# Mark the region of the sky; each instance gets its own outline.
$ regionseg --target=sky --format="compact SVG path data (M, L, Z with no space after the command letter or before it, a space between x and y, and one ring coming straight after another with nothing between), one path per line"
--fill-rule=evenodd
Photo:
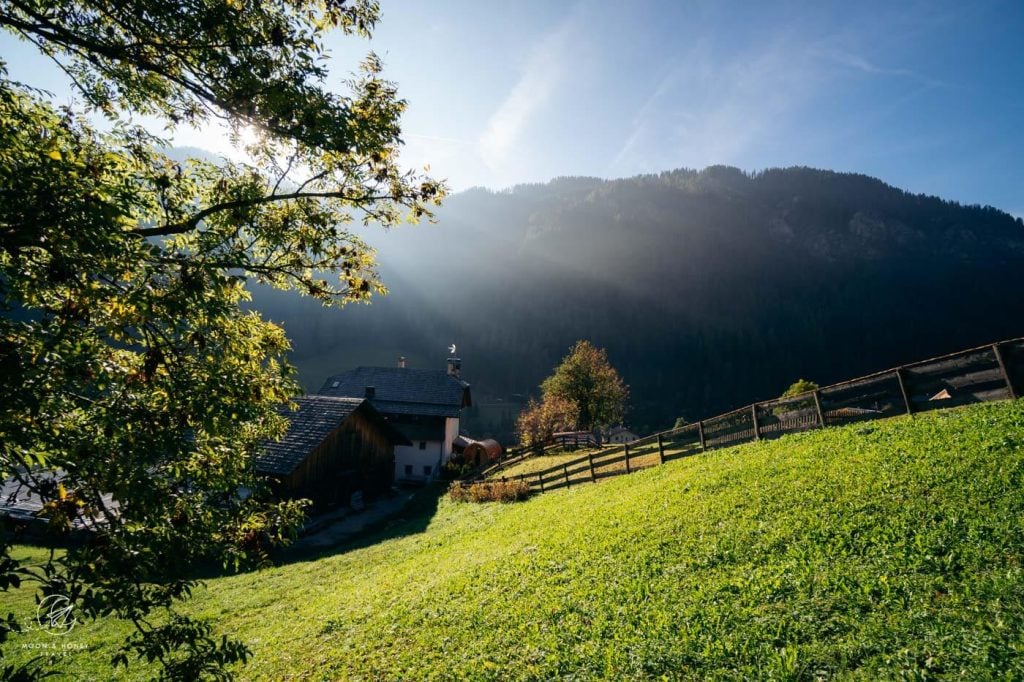
M403 122L403 162L413 168L427 164L455 190L481 185L496 189L572 174L613 178L680 168L727 164L749 170L798 165L868 174L904 189L972 204L991 205L1024 217L1024 4L1021 0L956 2L768 2L603 0L488 2L476 0L382 0L382 18L372 40L331 36L331 86L340 85L370 48L379 54L409 107ZM58 73L24 44L3 35L0 50L12 75L60 94L70 92ZM175 142L228 154L221 131L178 131Z

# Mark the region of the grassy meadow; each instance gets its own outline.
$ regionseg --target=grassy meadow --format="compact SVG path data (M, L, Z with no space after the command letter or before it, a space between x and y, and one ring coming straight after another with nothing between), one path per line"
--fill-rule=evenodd
M537 472L574 460L586 455L586 450L581 449L576 451L558 451L553 453L528 457L494 474L493 478L510 477Z
M861 679L1024 679L1024 401L983 405L790 436L696 456L625 476L534 497L525 503L476 505L428 499L360 544L317 556L288 556L272 570L208 579L189 608L250 645L255 659L238 671L240 679L639 679L838 678ZM114 621L81 625L56 644L64 651L22 649L23 644L54 644L45 632L18 638L6 646L14 659L53 653L70 678L110 679L108 661L128 629ZM1 596L27 618L34 610L30 594L25 590ZM146 679L154 673L140 665L118 673L126 679Z

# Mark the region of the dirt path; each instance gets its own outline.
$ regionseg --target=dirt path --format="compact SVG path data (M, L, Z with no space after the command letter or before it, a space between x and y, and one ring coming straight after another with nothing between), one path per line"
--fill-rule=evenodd
M416 496L417 491L399 490L393 496L370 503L363 510L358 512L349 510L326 515L311 520L312 524L324 526L300 538L290 546L293 551L323 550L341 544L357 536L369 527L397 514ZM337 516L336 520L330 519L332 515Z

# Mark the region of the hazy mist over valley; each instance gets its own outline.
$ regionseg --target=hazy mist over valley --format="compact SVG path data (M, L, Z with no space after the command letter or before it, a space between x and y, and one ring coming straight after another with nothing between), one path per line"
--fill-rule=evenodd
M679 415L693 419L778 394L799 376L826 383L953 349L1020 334L1024 297L1024 223L1001 211L909 194L866 176L803 168L773 169L753 174L717 165L700 171L680 170L619 180L567 177L499 192L475 188L451 196L437 214L437 223L362 233L377 248L382 277L391 292L367 305L329 311L310 300L259 288L253 305L284 326L294 344L292 358L308 391L317 391L324 377L341 369L366 364L391 365L404 355L414 367L442 367L448 344L456 342L478 402L515 401L530 393L576 338L588 338L607 349L632 390L630 421L643 431L665 428ZM510 437L507 424L469 419L477 429Z

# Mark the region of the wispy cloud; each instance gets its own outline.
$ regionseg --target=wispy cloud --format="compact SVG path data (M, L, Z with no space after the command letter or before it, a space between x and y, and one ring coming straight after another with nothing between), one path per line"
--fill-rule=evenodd
M608 166L609 170L618 168L625 159L632 154L647 132L652 114L659 102L672 88L683 72L684 59L674 63L660 80L658 84L632 118L631 131L626 140Z
M790 114L799 108L813 90L818 76L806 49L787 35L781 36L741 53L717 54L709 46L699 43L682 56L672 70L662 78L633 118L629 133L608 167L609 174L631 173L687 165L697 167L718 163L738 163L746 152L763 140L773 138L790 123Z
M483 133L478 140L479 153L486 164L493 169L506 161L528 123L545 105L555 92L558 85L566 75L570 44L577 26L578 11L574 10L560 26L543 37L533 49L520 78L488 120Z
M835 49L816 50L811 53L843 67L871 75L887 76L905 78L918 82L931 87L941 87L947 84L942 81L909 69L886 67L880 66L857 54Z

